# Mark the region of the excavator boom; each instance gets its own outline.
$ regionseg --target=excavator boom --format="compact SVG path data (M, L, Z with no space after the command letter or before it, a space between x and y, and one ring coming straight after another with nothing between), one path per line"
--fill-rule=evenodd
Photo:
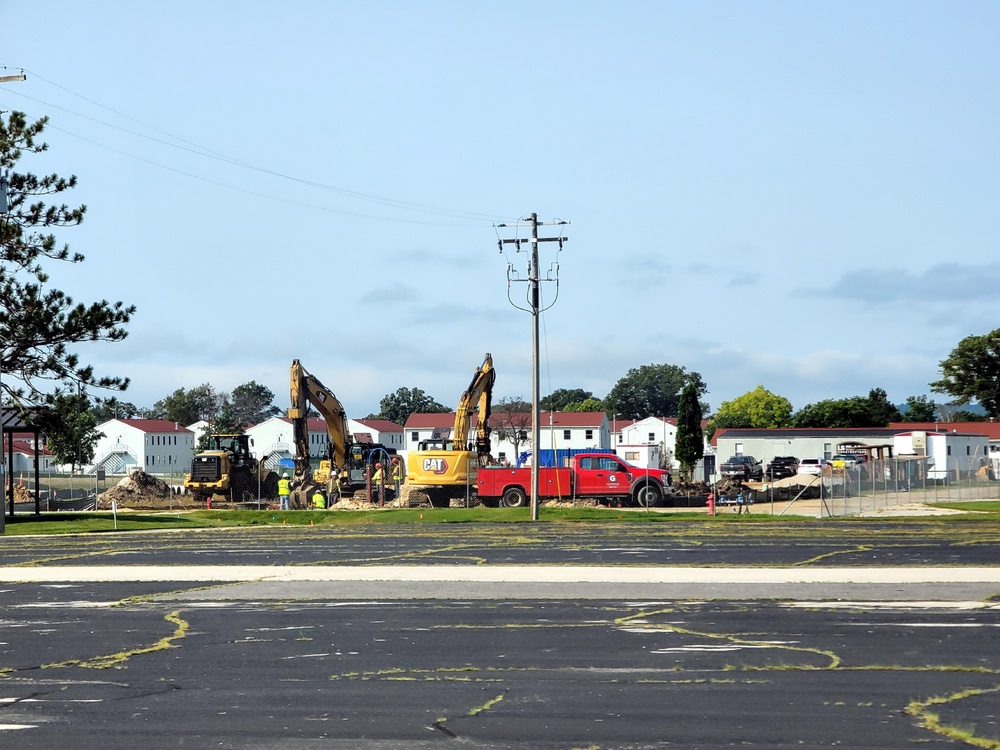
M448 497L460 495L475 487L475 476L478 467L486 464L490 451L490 428L489 423L492 395L495 377L491 354L487 353L481 366L477 368L468 388L462 393L457 406L452 438L441 441L438 446L422 445L420 450L413 452L407 462L407 484L425 487L433 503L444 502ZM473 415L478 411L478 416L474 449L469 438L470 427Z
M292 484L293 494L299 488L311 481L310 456L307 413L309 404L317 410L325 422L330 440L330 459L332 463L331 477L345 464L349 440L349 432L345 410L335 395L301 365L298 358L291 363L290 386L291 406L288 411L288 417L292 420L294 445L296 449L295 468Z
M470 450L468 439L469 428L473 414L478 410L479 415L477 424L476 449L481 460L490 452L489 439L490 429L488 424L491 411L492 390L495 380L495 371L493 367L491 354L487 353L481 366L477 368L469 386L460 398L456 412L453 436L457 450Z

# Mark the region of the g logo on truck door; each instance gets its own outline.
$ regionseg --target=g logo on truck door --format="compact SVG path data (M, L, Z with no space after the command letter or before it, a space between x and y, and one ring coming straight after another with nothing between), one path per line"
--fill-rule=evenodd
M442 458L425 458L423 461L423 470L426 472L430 472L439 475L447 473L448 465L447 460Z

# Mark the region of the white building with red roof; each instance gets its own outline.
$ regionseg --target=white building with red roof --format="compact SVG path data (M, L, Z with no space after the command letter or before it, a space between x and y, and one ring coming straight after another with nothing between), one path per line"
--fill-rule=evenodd
M387 448L392 448L400 451L404 449L404 427L389 420L379 419L348 419L348 428L354 442L362 443L366 442L375 443L380 443Z
M250 427L245 431L252 438L251 453L258 459L276 455L281 458L293 458L296 452L293 431L292 420L287 417L282 416L271 418L259 424ZM353 442L381 443L388 448L401 449L403 444L403 427L388 420L370 419L354 420L348 418L349 439ZM327 445L330 439L325 420L317 417L307 418L307 438L310 458L325 458L328 454Z
M33 473L35 469L35 458L36 450L34 436L29 433L15 433L11 435L6 435L3 444L3 469L6 471L9 449L12 449L13 457L13 474L16 480L19 473ZM40 444L37 449L38 457L38 469L42 472L56 469L54 458L45 446Z
M105 435L95 443L94 464L84 470L89 474L95 469L103 469L109 474L125 474L138 469L150 474L165 474L178 475L189 471L194 454L194 433L179 423L166 420L148 419L113 419L98 425L97 430Z
M610 421L603 412L546 412L539 414L540 440L537 447L542 450L566 450L607 449L611 447ZM456 414L452 413L412 413L405 424L405 446L407 451L417 450L421 441L437 437L452 439ZM514 464L517 458L513 441L509 439L502 439L500 434L509 420L509 416L494 411L490 418L491 432L491 454L498 460L507 460ZM506 425L509 432L512 427L525 434L525 440L519 442L516 451L532 450L530 413L519 415L518 425ZM474 431L478 424L475 414L470 425L470 437L474 437Z

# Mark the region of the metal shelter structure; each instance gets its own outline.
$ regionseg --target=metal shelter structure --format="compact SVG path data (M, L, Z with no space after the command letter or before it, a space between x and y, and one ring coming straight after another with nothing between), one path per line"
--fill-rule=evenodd
M40 502L37 490L40 483L40 476L38 444L40 431L38 427L30 422L23 414L13 409L3 409L0 413L0 422L2 426L3 444L6 449L4 476L5 494L7 508L0 512L0 534L5 533L5 519L7 515L14 518L14 487L13 483L14 471L14 453L13 446L15 433L30 433L33 437L34 460L35 514L40 516Z

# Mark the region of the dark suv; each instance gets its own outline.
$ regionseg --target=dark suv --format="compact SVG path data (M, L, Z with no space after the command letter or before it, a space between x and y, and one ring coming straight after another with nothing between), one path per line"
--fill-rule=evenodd
M799 461L795 456L780 456L772 459L765 469L764 474L764 478L772 481L796 475L797 473Z

